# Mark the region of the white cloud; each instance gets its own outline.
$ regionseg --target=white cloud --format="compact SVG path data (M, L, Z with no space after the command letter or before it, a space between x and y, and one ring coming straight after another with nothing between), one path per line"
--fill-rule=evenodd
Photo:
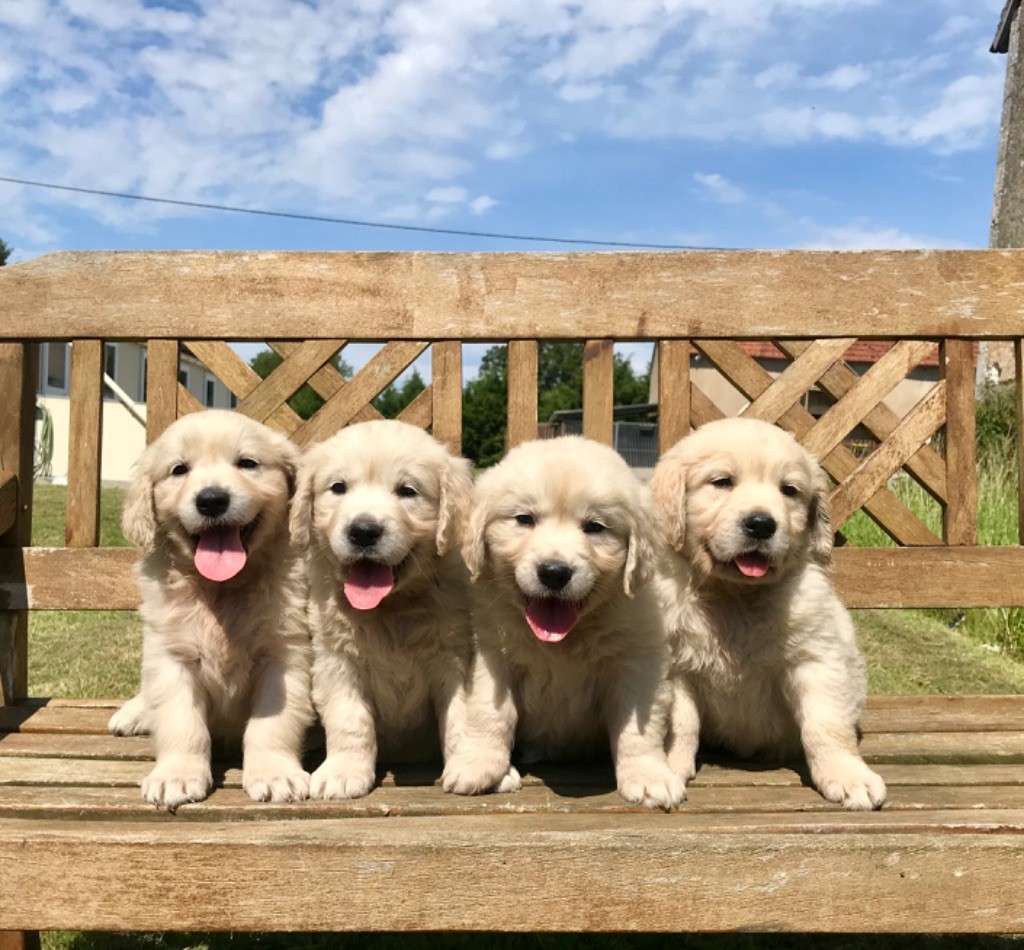
M430 202L446 204L461 204L466 202L468 198L468 193L465 188L456 186L434 188L426 194L426 200Z
M480 195L469 203L470 210L477 215L483 214L500 203L489 195Z
M891 249L896 250L930 248L947 248L962 247L960 243L932 235L912 234L895 227L875 226L863 223L832 226L813 226L813 235L799 242L795 246L813 250L850 250Z
M693 178L702 188L703 193L711 199L724 204L738 204L746 198L743 190L718 173L694 173Z

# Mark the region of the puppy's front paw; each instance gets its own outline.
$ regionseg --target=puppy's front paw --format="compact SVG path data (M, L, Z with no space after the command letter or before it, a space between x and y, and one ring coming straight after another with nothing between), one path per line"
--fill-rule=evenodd
M139 695L124 704L112 714L108 722L108 731L114 735L123 737L127 736L146 735L150 730L144 702Z
M684 785L694 779L697 773L696 758L695 752L674 748L668 751L667 759L669 767L683 781Z
M460 752L450 757L446 763L442 777L442 785L445 791L461 795L472 795L490 792L515 792L521 787L521 781L518 771L510 765L507 751L489 751Z
M828 759L812 770L814 783L823 797L830 801L842 804L844 808L851 810L868 810L881 808L886 798L886 787L882 779L866 765L858 755L841 755Z
M172 810L183 804L200 801L207 797L212 787L212 775L208 760L201 756L179 755L167 757L159 761L141 785L143 797L152 804Z
M310 781L310 797L331 800L342 800L363 797L373 789L376 779L374 761L355 756L343 754L336 754L328 757L312 775Z
M668 764L666 760L655 755L633 757L625 761L620 760L616 770L618 789L621 796L631 803L664 809L668 809L682 803L686 798L685 782Z
M285 755L264 753L256 754L251 753L245 756L242 782L244 790L255 801L280 803L303 800L309 797L310 777L296 759Z

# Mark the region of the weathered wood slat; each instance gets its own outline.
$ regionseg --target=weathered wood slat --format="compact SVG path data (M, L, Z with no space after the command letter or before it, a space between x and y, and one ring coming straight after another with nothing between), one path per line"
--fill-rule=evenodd
M750 399L755 399L771 386L773 378L756 360L745 353L734 343L703 340L693 342L713 364ZM864 509L885 531L901 544L916 545L929 545L942 543L937 536L887 489L883 488L865 504ZM823 467L838 483L856 470L859 461L845 446L839 445L820 460ZM801 439L817 425L814 417L801 406L795 405L779 418L778 424Z
M431 429L433 436L446 445L453 454L460 454L462 449L462 401L463 397L462 380L462 345L460 341L435 342L431 347L432 375Z
M190 340L184 342L188 350L222 381L227 388L243 401L263 384L263 379L223 341ZM263 420L270 426L288 435L293 434L302 423L301 418L286 404L281 404Z
M946 543L952 545L973 545L977 543L978 492L977 485L975 380L974 367L974 349L971 340L947 339L942 343L940 360L943 378L947 384L946 454L948 495L943 511L943 532Z
M811 344L743 411L742 416L774 423L800 399L830 367L840 360L845 352L856 342L856 338L840 338L833 340L819 340Z
M872 365L842 399L832 406L800 440L814 454L823 457L836 448L870 411L874 408L928 356L935 351L935 344L929 341L900 340Z
M397 420L426 429L430 427L432 420L433 398L432 386L426 386L399 414Z
M6 533L16 525L18 515L18 479L15 473L8 471L0 471L0 536Z
M104 365L103 343L99 340L75 340L71 346L70 409L65 543L70 547L95 547L99 542L103 383Z
M178 401L179 345L177 340L150 339L147 343L146 372L146 443L152 443L178 417Z
M771 815L506 815L414 818L244 822L0 820L0 862L19 868L0 892L0 921L24 929L123 929L126 907L132 907L132 926L148 930L215 930L229 924L238 930L631 930L820 929L824 920L836 931L1020 931L1024 926L1019 881L1024 873L1020 812L967 812ZM309 868L317 868L317 885L310 887Z
M693 427L698 427L712 421L725 418L725 414L717 406L695 383L691 383L690 391L691 423Z
M904 466L930 493L937 501L944 501L946 497L945 461L930 447L924 445ZM819 377L818 386L836 400L843 398L860 379L856 372L845 363L837 363ZM900 422L900 417L883 403L879 404L862 418L861 424L880 441L888 437ZM778 340L774 344L791 358L796 358L812 345L806 341Z
M614 418L614 342L609 339L587 341L584 346L583 359L583 436L608 445L612 445Z
M138 588L132 569L140 554L132 548L30 548L0 549L0 606L8 609L81 610L105 609L114 610L135 610L139 603Z
M689 433L691 424L690 341L661 340L657 346L659 453L664 453Z
M508 364L508 415L506 440L508 449L537 437L538 403L538 344L534 341L513 341L508 344L507 360Z
M0 472L15 474L18 485L15 518L0 537L0 557L13 555L16 546L30 544L33 480L35 413L35 394L39 377L39 347L34 344L0 344L0 405L7 407L7 411L0 412ZM4 596L4 585L18 585L24 577L20 565L16 563L10 570L0 572L0 707L20 700L27 694L28 672L28 615Z
M289 355L264 379L251 390L236 406L236 410L260 422L265 422L313 375L329 362L343 344L343 340L310 340L301 344Z
M179 382L177 388L177 413L178 417L194 413L205 411L205 407L184 385Z
M0 337L39 339L68 337L261 339L349 337L355 339L450 339L456 325L464 339L743 337L946 337L1009 338L1019 334L1024 307L1024 252L1013 250L968 251L770 252L595 254L436 254L188 252L130 253L83 252L49 255L7 267L0 276Z
M341 389L328 399L322 407L293 433L293 439L302 446L328 438L354 419L359 412L421 354L429 344L425 342L406 342L388 343Z
M946 413L945 382L941 381L925 394L884 442L880 443L830 495L829 510L834 523L843 524L901 469L907 461L944 424Z

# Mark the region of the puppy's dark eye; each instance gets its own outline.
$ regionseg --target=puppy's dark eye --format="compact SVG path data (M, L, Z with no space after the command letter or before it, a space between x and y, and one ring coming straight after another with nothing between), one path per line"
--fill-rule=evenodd
M189 464L180 461L179 463L175 464L171 470L171 475L177 477L186 476L190 470Z
M582 529L585 534L600 534L607 530L607 526L596 520L588 520L582 524Z
M339 480L332 483L330 487L331 492L337 495L344 495L347 491L347 484L343 481Z
M715 488L726 490L730 489L735 486L733 480L730 476L722 476L712 480L711 483Z
M533 515L525 513L515 515L515 520L518 525L526 527L533 527L536 522Z
M259 466L259 462L255 458L249 457L240 457L236 463L236 467L240 469L249 470L255 469Z
M401 498L408 498L417 497L419 493L415 487L409 484L400 484L395 490L396 495Z
M796 497L798 494L798 490L796 486L789 484L784 484L779 488L782 494L787 497Z

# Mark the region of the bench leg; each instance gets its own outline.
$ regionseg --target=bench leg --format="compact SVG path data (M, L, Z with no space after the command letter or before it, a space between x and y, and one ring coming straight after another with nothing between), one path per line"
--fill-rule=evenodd
M26 931L0 930L0 950L40 950L40 935L38 931Z

